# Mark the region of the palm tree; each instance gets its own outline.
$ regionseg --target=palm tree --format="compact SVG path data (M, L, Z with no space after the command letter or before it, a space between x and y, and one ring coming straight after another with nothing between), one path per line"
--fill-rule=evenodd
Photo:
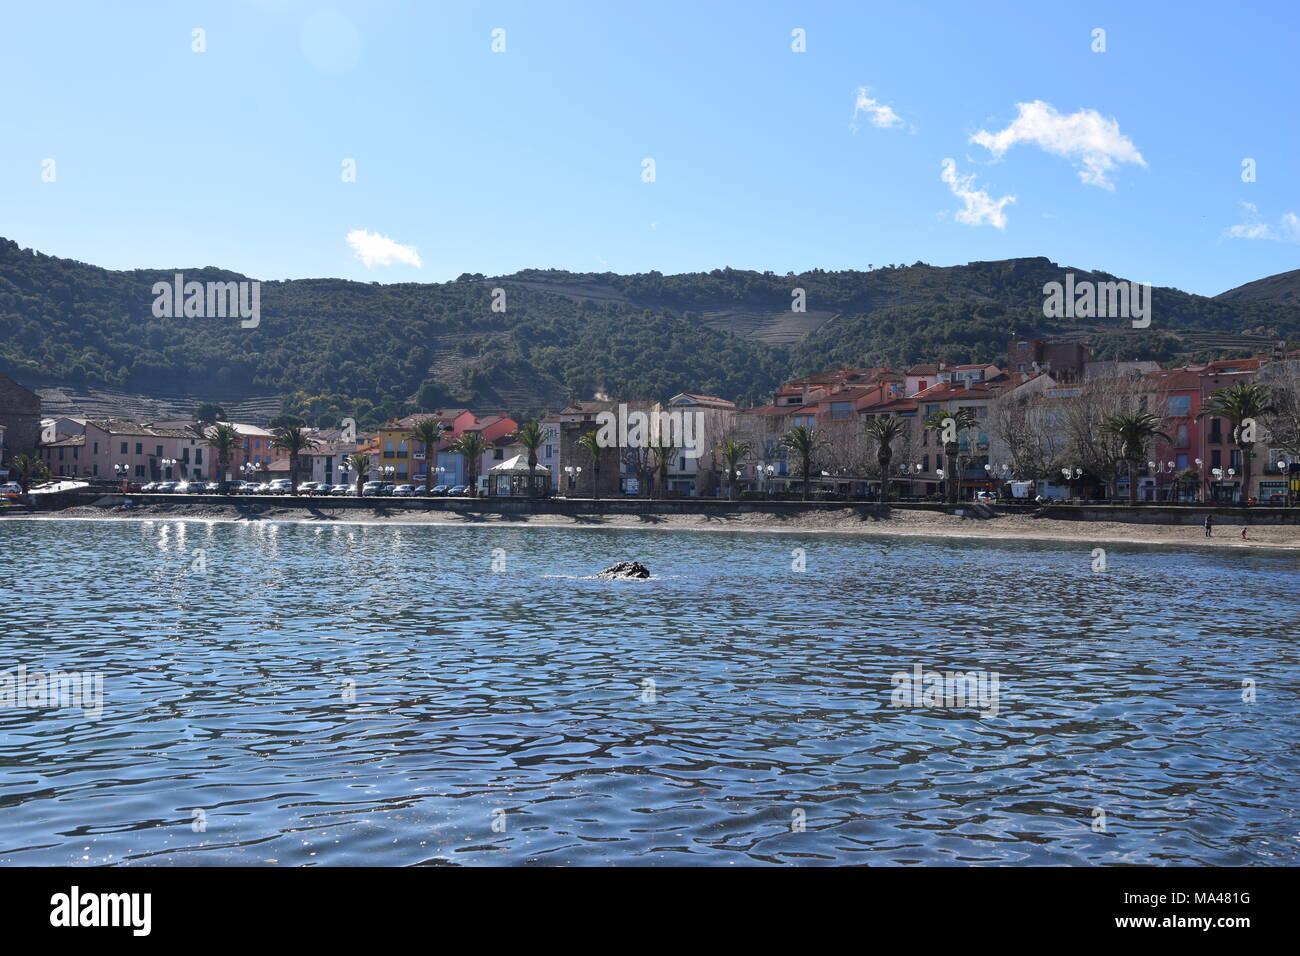
M925 428L936 433L942 443L942 451L945 458L947 486L948 490L946 497L949 502L957 501L958 483L958 458L960 451L960 437L963 432L976 428L978 424L974 411L969 408L959 408L955 410L941 409L936 410L926 419ZM953 423L953 441L943 442L942 435L947 429L947 423L950 419Z
M10 465L17 474L18 482L23 494L27 494L33 478L50 475L48 469L44 462L38 458L25 454L19 454L10 459Z
M427 418L418 422L406 436L407 441L422 443L425 448L426 459L426 471L425 494L430 495L434 474L434 465L437 459L437 449L443 438L444 426L440 425L435 419Z
M478 431L465 431L449 447L450 451L460 454L465 459L470 497L477 497L477 481L481 457L487 450L488 446Z
M1256 420L1275 411L1266 388L1260 383L1237 382L1231 386L1214 391L1198 412L1198 418L1209 416L1226 418L1233 426L1234 443L1238 446L1241 461L1242 477L1241 505L1248 505L1251 473L1251 455L1255 440L1244 440L1248 430L1243 427L1243 422Z
M356 485L358 497L362 497L364 483L373 466L372 457L367 453L359 451L348 456L346 460L351 471L356 475Z
M241 444L242 440L235 428L227 423L218 423L211 428L206 437L211 452L217 458L219 492L224 493L226 489L226 475L229 464L234 453Z
M889 471L892 463L893 453L892 444L904 434L906 428L901 419L893 416L879 416L867 419L865 426L865 433L878 444L878 461L881 477L881 487L880 498L881 502L889 502Z
M661 498L667 496L667 474L669 465L677 453L677 446L672 444L666 430L661 432L655 443L650 447L655 459L657 476L656 486Z
M586 451L591 458L592 464L593 490L593 500L598 500L599 494L600 457L603 449L598 440L598 433L595 429L579 437L575 442L576 446Z
M537 451L546 442L546 433L538 422L528 422L523 425L513 438L528 451L529 483L529 497L536 497L536 488L535 473L537 466Z
M1161 418L1149 412L1128 412L1109 417L1100 426L1101 431L1118 439L1121 444L1121 458L1127 461L1129 474L1129 503L1132 507L1137 505L1136 465L1146 458L1146 449L1151 440L1158 437L1172 444L1172 439L1160 430Z
M818 436L815 430L799 424L782 436L779 444L799 458L803 477L803 500L807 502L809 498L812 464L817 451L829 443Z
M277 430L271 441L271 447L287 452L290 458L290 470L291 494L297 495L298 469L300 453L316 446L318 442L306 433L302 425L286 425Z
M726 472L728 492L728 497L735 497L733 495L739 463L750 454L752 446L746 442L738 442L732 439L725 439L716 447L726 463Z

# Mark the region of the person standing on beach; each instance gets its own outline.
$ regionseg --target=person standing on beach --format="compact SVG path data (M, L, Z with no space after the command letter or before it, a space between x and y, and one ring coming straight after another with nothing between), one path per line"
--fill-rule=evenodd
M1211 537L1212 527L1212 515L1207 514L1204 521L1205 537Z
M1243 526L1241 530L1241 535L1240 535L1243 540L1246 540L1247 536L1247 527Z

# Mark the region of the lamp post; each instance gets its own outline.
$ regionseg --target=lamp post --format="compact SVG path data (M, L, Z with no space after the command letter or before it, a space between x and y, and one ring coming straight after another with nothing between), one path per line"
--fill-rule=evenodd
M160 460L160 465L164 470L164 476L165 480L172 480L168 474L166 473L179 464L178 460L169 458L164 458Z
M567 491L573 490L576 483L579 479L582 471L582 466L564 466L565 473L568 478L568 485L566 488L566 497L568 497Z
M1205 478L1203 466L1205 461L1197 457L1194 461L1197 473L1197 486L1196 499L1199 503L1204 501L1205 487Z
M1061 469L1067 483L1067 495L1073 501L1073 491L1072 482L1082 476L1082 469L1078 467L1072 469L1068 467Z

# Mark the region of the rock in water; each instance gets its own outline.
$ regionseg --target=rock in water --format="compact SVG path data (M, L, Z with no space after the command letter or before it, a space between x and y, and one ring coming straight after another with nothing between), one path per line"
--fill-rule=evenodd
M598 573L597 577L603 579L644 579L650 577L650 572L645 566L638 562L620 562Z

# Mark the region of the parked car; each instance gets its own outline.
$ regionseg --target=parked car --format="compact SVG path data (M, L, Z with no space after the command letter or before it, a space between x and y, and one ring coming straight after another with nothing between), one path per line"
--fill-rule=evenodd
M158 483L155 491L159 493L172 493L177 489L178 482L174 481L166 481Z
M292 483L290 479L275 479L269 483L267 493L276 495L289 494L292 488Z
M462 484L451 487L447 493L448 496L467 496L470 489L468 485Z
M333 485L329 488L328 493L333 496L346 496L348 493L349 485L340 483Z
M159 483L157 482L149 482L141 486L140 491L143 493L153 492L157 490Z
M443 484L440 484L435 486L431 489L430 494L436 496L444 496L449 493L451 486Z
M416 489L411 484L400 484L395 487L392 492L393 496L408 497L413 495L416 493Z
M15 482L8 482L0 486L0 498L13 499L21 495L21 486Z
M210 493L221 493L221 482L217 481L211 481L206 483L205 488L205 492Z
M982 503L990 504L995 503L998 499L995 493L988 491L979 491L976 496L976 501Z
M369 481L364 484L363 489L363 496L368 497L377 497L386 494L384 490L384 483L379 481Z

